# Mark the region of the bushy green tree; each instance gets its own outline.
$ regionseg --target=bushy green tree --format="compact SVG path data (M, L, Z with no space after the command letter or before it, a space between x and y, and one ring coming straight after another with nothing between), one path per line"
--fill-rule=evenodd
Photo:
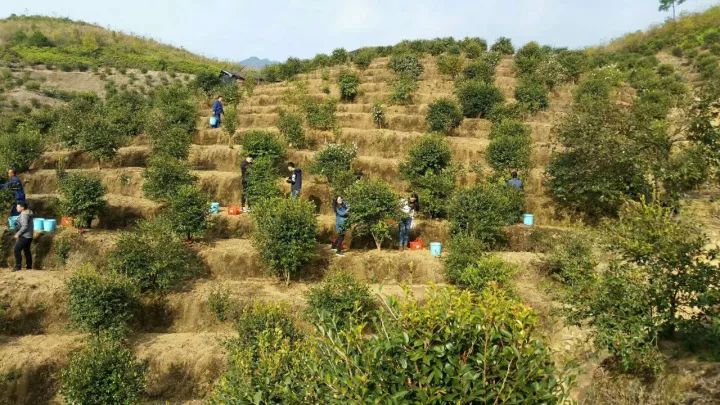
M413 182L416 177L425 175L426 173L439 174L450 165L452 158L452 150L448 141L442 137L437 135L424 135L413 142L408 151L407 158L400 166L401 173L406 180Z
M469 80L459 84L456 89L456 95L461 104L464 116L470 118L485 118L495 106L503 101L503 96L499 89L493 85L485 83L479 80Z
M348 226L352 226L357 235L371 235L375 242L377 249L381 249L383 241L390 238L390 231L389 220L399 218L399 201L397 197L387 184L379 180L363 179L350 186L346 191L346 200L351 208L351 212L348 221Z
M277 126L280 133L285 139L286 143L291 147L298 148L304 148L307 144L305 133L303 126L303 118L298 114L281 111Z
M84 331L93 333L108 332L112 334L123 334L139 308L138 295L138 290L131 279L119 274L103 274L89 267L84 267L73 274L66 282L68 298L67 308L69 317L73 325Z
M280 164L284 159L286 154L285 145L277 134L272 132L261 130L250 130L242 134L241 141L245 154L256 159L267 159L274 165Z
M494 82L495 72L496 66L490 63L484 59L478 59L470 62L466 65L463 71L463 75L465 79L470 80L479 80L485 83L490 84Z
M473 187L459 190L450 202L449 211L449 216L454 233L465 233L487 243L497 242L502 236L503 227L514 223L519 219L523 206L523 200L522 193L516 189L499 183L482 183Z
M399 77L392 82L392 92L390 96L390 101L395 104L400 105L407 105L413 103L413 96L418 87L417 81L411 78L405 77Z
M149 107L149 101L147 97L136 91L118 91L116 90L109 93L106 98L104 114L108 117L111 127L116 129L119 135L123 137L133 137L142 133L144 128L144 120Z
M487 250L487 245L475 237L462 233L458 233L450 238L447 244L447 252L444 256L443 261L445 278L451 283L457 285L461 285L460 281L465 269L474 264Z
M85 228L89 228L93 219L104 209L106 203L104 198L105 192L105 188L99 178L94 175L79 173L58 172L58 182L61 195L60 202L60 208L64 215L74 218L76 226Z
M145 125L145 129L149 139L153 154L167 156L177 159L187 159L188 157L192 140L192 136L184 127L177 125L173 125L167 121L168 117L157 107L149 111Z
M491 167L497 172L506 172L513 169L522 170L528 170L531 166L530 158L532 146L532 139L528 136L505 136L494 137L489 144L487 152L487 159Z
M16 133L5 133L0 135L0 166L7 168L12 167L19 172L28 170L34 161L40 158L45 148L45 143L40 133L36 130L32 129L25 125L21 125Z
M253 215L256 225L256 230L253 234L253 242L264 262L273 273L281 277L289 284L291 276L297 275L312 259L315 255L317 225L312 204L306 201L298 199L276 199L263 200L253 211Z
M248 170L247 195L248 202L253 205L257 204L265 200L282 196L282 193L277 182L278 178L277 166L269 158L261 158L255 160Z
M505 37L501 37L491 46L491 51L499 53L503 55L511 55L515 53L515 50L513 45L511 39Z
M320 284L310 289L306 294L308 306L305 314L316 323L322 322L337 328L341 329L351 323L351 319L361 322L365 320L376 307L376 303L367 284L358 281L352 274L345 272L337 272L329 276Z
M448 76L453 80L459 75L463 68L464 62L463 57L455 55L442 54L437 57L436 62L438 70L441 74Z
M134 357L130 349L118 340L105 337L92 338L88 345L80 351L72 355L68 365L62 370L61 377L62 385L60 390L68 404L104 405L109 404L127 404L136 403L140 400L146 384L145 375L147 366L137 361Z
M204 232L208 225L207 221L209 213L209 201L206 194L193 185L185 185L180 187L168 198L168 206L164 214L169 224L170 229L176 234L180 236L185 237L188 241L192 240L193 236Z
M357 149L354 145L334 144L327 144L323 149L315 153L313 160L310 166L310 172L313 174L324 176L334 189L340 179L341 181L344 173L351 172L353 163L357 155Z
M350 102L354 101L359 92L360 81L360 77L355 73L348 70L344 70L339 73L338 79L338 84L340 92L341 100Z
M368 68L372 62L372 60L376 57L376 53L374 49L370 48L363 48L353 53L351 58L353 63L360 69L364 70Z
M518 50L515 56L514 61L515 68L520 75L526 75L535 73L548 55L548 50L543 48L536 42L533 41L528 43Z
M421 202L421 211L432 218L446 218L448 210L448 202L455 191L456 169L449 167L438 173L428 172L421 176L415 177L411 183L414 191L417 192Z
M305 100L301 106L305 114L307 124L310 128L318 130L331 130L335 128L337 119L335 114L337 106L337 102L336 99L329 98L322 101L318 101L310 99Z
M190 167L186 162L170 156L156 155L149 160L147 168L143 173L144 180L143 189L145 196L153 200L159 201L168 200L181 186L194 184L193 183L197 178L190 173Z
M426 121L428 124L430 131L448 134L462 123L463 117L462 111L456 102L448 98L440 98L431 103L426 114Z
M395 74L401 78L405 78L417 81L424 71L424 68L418 57L415 54L408 53L404 54L393 54L390 59L388 66Z
M534 112L546 109L549 105L548 90L543 83L533 78L522 78L515 90L515 99L521 104L530 112Z
M181 282L199 274L201 267L200 261L195 253L179 238L174 234L166 222L161 220L139 222L132 231L122 233L108 257L108 268L113 272L129 277L141 291L167 291L177 286Z
M348 60L349 59L349 55L347 51L343 48L338 48L333 50L330 56L331 63L335 65L345 64Z

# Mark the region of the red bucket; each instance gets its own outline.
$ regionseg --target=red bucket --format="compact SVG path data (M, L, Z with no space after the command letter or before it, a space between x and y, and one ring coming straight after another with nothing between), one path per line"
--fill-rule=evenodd
M413 241L410 241L409 244L409 249L414 250L423 250L424 248L424 243L422 239L417 239Z

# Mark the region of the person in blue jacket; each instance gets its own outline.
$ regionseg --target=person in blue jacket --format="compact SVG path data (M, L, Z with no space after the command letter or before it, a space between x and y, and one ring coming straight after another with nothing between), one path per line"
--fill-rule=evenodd
M298 169L293 162L289 162L287 167L290 174L286 181L288 183L291 185L291 198L299 198L302 188L302 171L299 167Z
M336 219L335 229L338 236L332 243L331 248L336 251L338 256L342 256L344 255L342 251L345 234L347 227L347 219L349 212L349 208L341 196L337 196L333 201L333 208L335 213Z
M222 102L223 100L222 96L218 96L216 100L213 102L212 109L213 114L216 119L215 123L216 124L211 127L216 128L220 127L221 122L221 118L224 114L224 110Z
M523 190L523 182L519 179L517 170L513 170L511 173L511 179L506 182L509 187L513 187L519 190Z
M7 189L13 192L15 200L12 204L10 216L17 216L20 214L17 208L17 204L22 202L23 204L26 200L26 197L23 186L22 182L18 176L17 176L14 168L10 168L7 173L8 175L8 181L0 185L0 189Z

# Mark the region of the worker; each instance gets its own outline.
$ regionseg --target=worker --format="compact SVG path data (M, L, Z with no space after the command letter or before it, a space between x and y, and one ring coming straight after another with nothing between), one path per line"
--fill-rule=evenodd
M511 173L511 179L508 180L507 183L508 186L513 187L519 190L523 190L523 182L519 179L517 170L513 170Z
M333 201L333 207L336 219L335 228L337 235L331 246L338 256L344 256L343 249L345 235L347 228L347 221L349 210L349 208L341 196L337 196Z
M290 176L285 181L291 185L291 198L299 198L302 188L302 171L299 167L298 169L293 162L289 162L287 166Z
M219 127L221 123L221 119L224 114L224 110L222 102L223 101L223 97L222 96L218 96L216 100L213 102L212 109L213 114L216 119L215 123L216 124L211 127L215 128Z
M242 208L243 212L249 212L250 206L248 199L248 193L249 169L253 163L253 156L246 156L246 157L241 164L241 183L242 187L240 204Z
M10 216L18 216L17 203L25 202L26 198L22 182L19 177L18 177L14 168L9 168L7 172L8 176L8 181L0 185L0 189L7 189L11 191L14 195L14 201L11 208Z
M399 222L399 246L401 251L407 248L409 243L410 233L415 215L419 210L419 199L417 194L413 193L407 198L402 199L400 205L402 216Z
M19 217L17 222L18 230L14 235L16 242L14 247L15 265L13 271L18 271L22 269L22 253L24 253L26 261L26 266L27 270L32 270L32 258L31 247L33 239L34 226L33 221L33 213L29 208L27 202L23 201L16 204L17 206L16 210L19 212Z

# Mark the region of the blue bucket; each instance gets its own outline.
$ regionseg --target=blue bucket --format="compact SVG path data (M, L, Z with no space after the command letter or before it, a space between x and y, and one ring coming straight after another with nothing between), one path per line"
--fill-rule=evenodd
M534 215L532 214L523 214L523 224L527 226L533 226L534 224Z
M43 232L44 228L44 221L46 221L42 218L35 218L33 221L33 228L35 232Z
M20 216L12 216L8 218L8 226L9 230L13 231L17 230L17 221L19 217Z
M435 257L439 257L441 255L442 251L442 244L439 242L431 242L430 245L430 250L431 256Z
M216 126L218 121L217 117L213 116L209 118L209 125L212 127Z
M57 226L57 221L54 219L45 219L43 225L43 231L47 233L51 233L55 231Z
M220 203L214 202L213 201L210 205L210 213L213 214L218 214L220 211Z

